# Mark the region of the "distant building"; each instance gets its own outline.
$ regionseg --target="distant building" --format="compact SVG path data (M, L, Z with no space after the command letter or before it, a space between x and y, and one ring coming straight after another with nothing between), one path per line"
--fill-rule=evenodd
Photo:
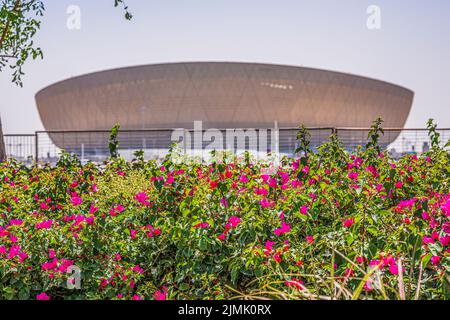
M411 108L414 94L411 90L386 82L344 73L300 67L253 63L215 62L191 62L147 65L104 71L72 78L52 85L37 93L36 100L40 116L46 130L53 131L57 130L68 131L110 129L117 121L123 129L164 129L181 128L192 129L194 121L203 120L203 128L225 129L230 128L273 128L275 122L282 128L295 128L301 123L309 127L354 127L367 128L379 116L383 117L385 127L403 128ZM79 149L83 142L83 152L89 153L98 147L99 141L78 134L72 136L66 133L49 135L55 144L66 149ZM145 141L145 146L151 148L169 136L168 131L160 133L163 138L155 137ZM354 143L365 141L364 133L348 138ZM398 137L391 135L380 142L387 145ZM130 140L124 144L141 143L142 139ZM291 143L292 138L285 138Z

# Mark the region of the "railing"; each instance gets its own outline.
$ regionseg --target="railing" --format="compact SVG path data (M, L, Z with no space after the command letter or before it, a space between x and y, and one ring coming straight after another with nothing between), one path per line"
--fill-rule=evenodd
M96 130L92 131L39 131L34 134L20 135L4 134L4 140L7 156L26 163L43 162L55 163L61 150L76 154L84 161L102 162L109 154L109 130ZM196 133L192 130L182 130L175 131L171 129L156 129L154 130L120 130L118 137L120 142L119 151L124 158L129 160L133 157L133 153L138 150L144 150L145 159L155 159L162 158L167 152L171 144L178 141L185 151L200 147L196 140ZM282 153L292 155L297 147L297 138L298 128L280 128L274 136L275 131L259 129L244 132L248 137L242 147L246 150L264 152L278 150ZM379 140L381 146L389 151L393 157L397 158L406 153L421 153L429 150L431 143L426 129L404 129L390 128L384 130L385 134ZM310 128L311 138L311 146L315 148L329 139L332 133L336 134L347 150L351 151L359 145L365 145L369 129L365 128ZM209 131L203 131L201 136L208 137L203 139L200 145L204 149L214 141L217 149L229 149L230 143L226 141L227 130L215 132L223 137L223 141L212 140L211 135L204 135ZM438 129L443 144L450 139L450 129ZM232 141L232 147L236 149L238 139ZM251 136L256 137L256 144L251 144ZM173 140L173 136L179 138Z

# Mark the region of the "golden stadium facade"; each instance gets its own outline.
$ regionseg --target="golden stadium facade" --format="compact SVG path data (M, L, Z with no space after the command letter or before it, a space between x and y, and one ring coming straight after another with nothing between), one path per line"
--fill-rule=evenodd
M272 128L277 121L279 128L295 128L301 123L309 127L354 127L367 128L379 115L384 119L384 127L399 128L404 126L412 105L414 94L411 90L387 82L344 73L300 67L268 64L224 62L189 62L146 65L116 69L79 76L53 84L37 93L36 100L40 116L46 130L50 131L59 130L68 131L109 129L116 123L120 123L122 129L150 129L193 128L194 121L203 121L203 129L214 128L220 129L233 128Z

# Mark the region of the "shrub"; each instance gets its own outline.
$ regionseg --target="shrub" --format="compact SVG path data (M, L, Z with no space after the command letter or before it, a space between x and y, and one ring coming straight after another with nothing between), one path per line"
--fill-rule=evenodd
M288 299L448 299L450 226L449 155L435 144L432 151L421 156L408 155L396 161L377 149L376 143L380 129L375 126L366 150L360 148L351 154L345 151L335 135L315 153L305 152L307 158L284 158L274 174L265 174L270 164L251 159L248 154L242 159L236 156L207 163L174 163L169 156L161 163L144 161L141 153L136 154L137 159L127 163L117 153L118 142L113 138L111 158L101 166L91 163L83 164L75 157L63 153L56 167L29 168L11 159L0 168L0 299L225 299L236 298L255 299L263 297ZM72 289L73 270L81 270L81 289ZM308 136L304 129L301 137Z

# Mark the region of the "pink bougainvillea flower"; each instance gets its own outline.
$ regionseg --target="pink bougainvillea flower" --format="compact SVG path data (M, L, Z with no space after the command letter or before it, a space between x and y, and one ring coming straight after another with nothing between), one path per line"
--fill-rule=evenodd
M13 219L9 221L10 225L19 226L21 226L23 224L23 220L17 219Z
M226 199L227 198L223 198L220 200L220 204L224 206L224 208L228 208L228 203Z
M249 181L246 175L242 175L239 179L240 182L243 183L247 183Z
M350 172L348 175L348 178L354 181L357 181L359 176L359 173L354 172Z
M314 244L314 237L312 236L306 236L306 240L309 244L313 245L311 244Z
M397 189L401 189L403 187L403 183L400 181L398 181L395 186Z
M277 254L274 254L273 258L276 263L281 263L282 260L280 254L276 253Z
M76 195L72 197L71 200L72 205L76 206L75 207L81 204L82 204L83 200L79 197Z
M432 256L430 260L434 266L440 265L439 264L441 260L441 257L437 256Z
M277 186L277 180L275 178L271 178L269 181L269 187L274 188L278 187Z
M21 252L18 254L19 258L19 262L21 263L26 259L28 258L28 254L24 252Z
M399 271L399 268L397 264L395 263L389 265L389 270L392 275L398 275Z
M255 190L255 194L257 195L261 195L266 196L268 195L268 190L265 188L258 188Z
M298 290L303 290L303 282L300 280L296 278L293 278L290 280L285 281L285 285L288 287L293 287L297 289Z
M450 236L443 236L445 237L440 237L439 242L440 240L441 245L444 247L449 246L450 242Z
M272 251L272 250L274 242L268 240L267 242L266 240L264 253L266 256L269 255Z
M291 230L291 226L283 221L281 227L274 230L274 233L278 236L282 235L280 234L285 234L290 232Z
M208 222L202 222L204 223L199 223L195 225L194 224L194 228L208 228L210 226Z
M140 192L142 193L138 193L135 197L135 201L136 200L142 204L143 206L144 204L144 206L149 204L148 199L149 199L148 195L144 192Z
M49 209L49 207L45 202L41 202L40 204L40 208L41 210L45 210Z
M353 217L349 219L343 219L343 225L345 228L349 228L355 223L355 219Z
M304 205L302 205L300 209L300 213L303 215L307 215L308 213L308 208Z
M43 292L43 293L38 294L36 297L37 300L46 301L46 300L50 300L50 298L47 294Z
M446 217L450 217L450 199L448 200L444 203L441 205L441 209L446 216Z
M98 212L99 208L95 207L94 204L91 204L89 211L90 214L96 214L94 213Z
M225 232L223 233L217 237L219 240L224 241L226 236L226 233Z
M138 301L142 300L142 297L138 295L133 295L132 300Z
M162 290L159 290L153 294L153 298L156 300L167 300L167 288L165 287L163 287Z
M8 259L12 259L18 255L19 255L19 253L21 249L21 247L17 245L14 245L10 247L9 253L7 257Z
M10 237L10 241L13 243L17 243L18 239L16 236L11 234Z
M134 229L130 230L130 235L132 239L135 239L136 238L137 230L132 230Z
M210 189L215 189L217 187L218 183L218 181L211 181L209 185L210 185Z
M240 218L236 216L233 216L229 218L229 222L233 228L238 226L241 221L241 219Z
M361 264L365 262L366 260L366 258L359 256L355 258L357 259L356 260L358 264Z
M54 250L50 249L49 250L49 258L52 259L56 256L54 255L56 255Z
M370 280L367 280L363 288L364 290L369 292L373 290L372 283L374 281Z
M50 229L52 227L53 221L54 220L47 220L36 224L36 228L39 229Z
M432 237L427 236L423 236L422 239L423 244L426 245L432 243L430 244L434 243L434 241Z

